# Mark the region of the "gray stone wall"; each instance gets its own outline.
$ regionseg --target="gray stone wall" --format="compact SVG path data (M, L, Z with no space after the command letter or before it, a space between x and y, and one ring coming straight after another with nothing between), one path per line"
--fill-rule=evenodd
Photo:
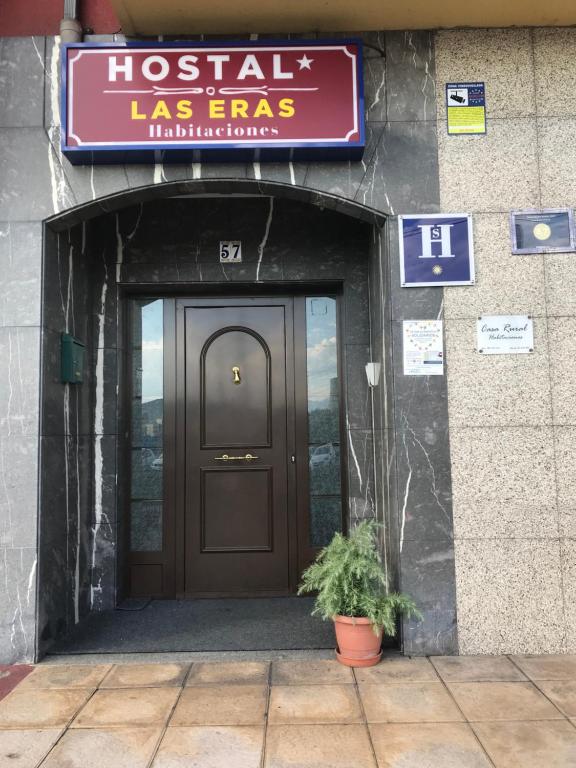
M54 640L91 611L114 606L116 537L116 447L118 426L117 409L116 300L113 294L107 318L101 305L107 286L106 235L115 237L114 222L85 223L58 233L46 227L43 267L40 433L38 611L38 652L48 648ZM61 335L64 331L78 338L86 345L83 383L76 385L62 385L60 362ZM109 333L105 338L106 320Z
M3 660L30 659L35 655L36 589L43 590L42 576L36 581L37 488L29 480L38 476L37 439L59 441L73 457L82 452L82 427L71 435L63 420L53 428L39 421L40 384L42 222L57 215L50 229L63 229L98 210L103 212L126 204L114 196L144 188L141 199L153 199L169 182L208 182L213 178L252 181L264 188L267 181L283 183L295 191L306 190L309 202L338 208L338 198L394 216L399 213L439 209L433 42L429 32L365 34L367 148L362 162L212 165L208 164L133 166L71 167L59 152L59 48L57 39L29 38L0 40L0 70L5 86L0 94L0 257L6 266L0 276L0 339L7 362L0 373L0 402L6 405L0 421L1 456L0 510L7 599L0 607L0 652ZM404 648L411 652L453 652L456 648L446 397L440 382L431 391L427 381L405 381L401 374L398 329L402 317L435 317L442 311L438 293L418 289L403 292L399 289L396 240L393 227L374 236L375 268L387 290L372 299L372 327L374 348L380 348L389 373L380 408L374 435L378 444L396 450L376 478L383 514L390 518L388 532L392 574L399 563L398 583L418 599L426 616L424 623L404 628ZM84 582L81 558L89 558L89 544L74 525L102 523L101 500L107 491L108 471L92 466L99 488L93 487L94 508L80 496L82 515L62 512L62 495L41 492L42 509L51 504L54 519L67 528L66 571L86 601L94 600L93 583ZM69 282L60 279L62 307L70 306ZM62 250L59 263L47 258L45 268L65 270ZM74 622L78 614L73 600L65 615ZM87 455L98 456L98 441L91 440ZM45 351L50 348L51 328L45 324ZM69 419L74 424L74 396L71 392ZM77 286L75 295L80 307L83 287ZM42 379L43 392L49 394L50 380ZM52 470L60 475L68 470L59 464ZM79 205L93 209L67 213ZM83 243L74 246L77 259Z
M569 29L441 31L436 35L440 196L443 209L473 212L477 276L475 287L445 289L445 305L454 507L459 634L462 653L555 653L576 651L576 498L574 476L576 461L576 342L576 254L511 255L508 213L512 209L576 206L576 108L572 97L576 80L576 30ZM531 314L534 318L535 350L533 355L479 356L475 351L475 323L479 314ZM441 93L445 82L486 80L487 136L447 137L445 127L445 108Z

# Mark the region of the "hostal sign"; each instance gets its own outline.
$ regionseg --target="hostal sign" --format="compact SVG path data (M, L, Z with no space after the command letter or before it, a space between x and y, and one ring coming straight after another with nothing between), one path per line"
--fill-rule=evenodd
M340 40L332 42L306 42L215 44L127 44L121 45L71 44L64 46L62 115L64 152L72 163L227 159L245 149L256 159L297 159L302 156L360 158L364 147L361 50L359 41Z

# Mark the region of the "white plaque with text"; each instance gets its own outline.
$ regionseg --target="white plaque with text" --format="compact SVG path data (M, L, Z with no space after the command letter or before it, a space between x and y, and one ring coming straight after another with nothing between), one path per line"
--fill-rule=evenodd
M403 322L404 375L416 376L443 375L443 338L442 321L432 320L409 320Z
M530 315L485 315L478 318L477 323L477 351L482 354L519 354L530 353L534 352L533 331L533 322Z

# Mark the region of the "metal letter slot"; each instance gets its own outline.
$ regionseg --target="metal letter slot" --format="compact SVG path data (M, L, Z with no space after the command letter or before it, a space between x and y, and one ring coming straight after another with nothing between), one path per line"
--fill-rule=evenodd
M230 456L227 454L223 454L222 456L213 458L216 461L234 461L241 460L249 462L260 457L248 453L244 456Z
M233 366L232 369L233 377L234 375L233 382L235 384L239 384L241 383L240 372L240 368L237 366Z

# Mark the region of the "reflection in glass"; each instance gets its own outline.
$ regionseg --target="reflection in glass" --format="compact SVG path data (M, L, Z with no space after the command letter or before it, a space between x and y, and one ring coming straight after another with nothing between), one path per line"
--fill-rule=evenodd
M158 551L162 549L162 501L133 501L131 506L130 546L131 552L152 551Z
M332 495L340 492L340 447L331 443L327 443L322 445L309 447L309 461L310 493L313 495Z
M339 387L337 341L336 299L329 297L307 297L306 302L308 414L310 520L310 546L315 547L325 546L336 531L342 531L341 488Z
M132 551L157 551L162 549L163 447L163 301L159 299L146 299L133 301L131 347L132 363L131 437L132 441L131 480L131 509L130 538Z
M131 483L132 497L142 499L162 499L162 452L147 447L132 450Z
M329 544L335 532L340 531L342 514L340 498L329 497L313 496L310 501L310 543L312 547L323 547Z

